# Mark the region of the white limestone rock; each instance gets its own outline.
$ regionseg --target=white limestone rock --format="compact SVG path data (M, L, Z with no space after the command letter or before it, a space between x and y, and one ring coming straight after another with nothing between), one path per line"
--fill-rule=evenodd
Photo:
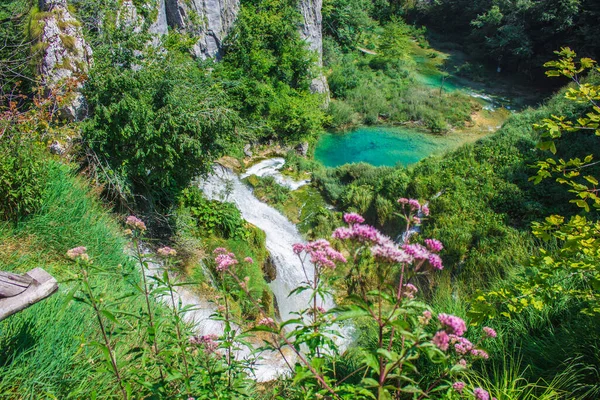
M67 96L65 105L61 110L66 119L75 120L82 119L86 113L85 101L79 90L82 84L80 78L85 76L92 62L92 50L85 40L79 22L69 13L66 0L40 0L40 11L47 13L40 21L43 25L42 32L38 39L44 46L41 62L38 66L43 85L50 91L54 91L56 95ZM76 79L75 87L73 91L66 90L71 79Z

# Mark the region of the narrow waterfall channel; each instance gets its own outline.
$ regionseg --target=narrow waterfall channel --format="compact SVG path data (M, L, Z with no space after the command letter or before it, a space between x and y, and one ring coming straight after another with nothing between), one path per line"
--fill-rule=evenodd
M285 320L294 317L293 313L304 309L308 306L310 293L306 291L292 296L288 296L290 292L306 280L301 262L292 249L292 244L304 242L296 226L278 211L257 199L253 194L250 188L242 182L238 176L230 170L220 166L215 166L214 172L200 182L199 187L209 199L234 202L239 209L244 219L264 231L266 235L266 245L277 271L277 278L269 284L276 298L281 318ZM313 275L313 265L307 262L305 268L309 277ZM333 301L328 298L322 306L327 309L333 307Z
M289 296L290 292L306 280L305 272L297 255L293 253L292 244L305 242L295 225L275 209L260 201L253 195L252 191L237 175L227 168L217 165L207 177L199 181L199 187L209 199L234 202L245 220L263 230L266 235L266 245L277 271L277 278L270 283L270 287L276 299L281 319L286 320L294 317L294 313L309 307L309 291ZM185 306L194 307L184 316L188 322L194 324L198 335L223 334L224 324L220 321L214 321L209 317L217 312L215 305L205 298L199 296L183 286L177 288L176 301ZM258 382L270 381L281 375L290 372L286 362L280 354L275 352L262 352L260 356L261 360L254 366L252 372ZM296 189L308 183L308 181L297 182L288 177L283 176L278 172L285 162L281 157L262 161L253 167L244 176L255 174L262 176L273 176L280 184ZM351 329L341 329L335 328L344 332L344 338L336 339L342 352L350 338ZM146 273L150 275L160 274L162 267L158 262L151 262ZM290 350L284 352L288 362L295 364L296 355ZM251 356L249 349L236 352L236 358L241 359ZM335 305L333 300L329 298L322 302L321 306L328 310ZM312 263L306 262L304 267L310 279L314 270ZM263 343L258 339L255 344L259 347Z

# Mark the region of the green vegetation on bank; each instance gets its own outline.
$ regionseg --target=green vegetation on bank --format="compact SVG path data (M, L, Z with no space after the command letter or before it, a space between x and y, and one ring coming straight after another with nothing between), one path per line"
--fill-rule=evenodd
M330 169L290 151L284 173L311 178L313 184L291 192L271 178L247 177L256 197L283 212L308 239L329 239L292 247L295 253L313 263L298 266L305 279L293 290L309 299L294 320L281 321L269 283L277 275L265 245L266 233L246 222L228 197L232 187L225 183L220 201L208 200L192 182L224 154L242 159L246 144L313 142L324 127L343 129L356 124L406 124L440 134L465 125L479 106L465 94L448 90L448 73L486 75L480 64L458 66L461 71L446 71L444 55L428 46L430 31L451 29L463 49L504 69L534 74L549 50L568 42L590 54L597 52L595 16L600 15L593 2L413 1L326 0L323 8L324 54L322 71L298 30L303 18L294 0L243 0L233 29L223 43L221 62L193 59L191 50L196 38L174 30L153 43L147 31L157 2L132 1L144 21L139 32L121 11L122 1L75 0L73 9L94 49L95 60L83 89L89 114L83 122L68 122L59 114L66 97L34 88L42 43L38 42L43 14L28 0L10 0L0 5L0 77L0 270L22 273L40 265L60 280L60 292L0 323L0 399L33 398L313 399L486 399L483 390L500 399L591 399L600 397L599 253L598 138L600 90L597 64L563 48L559 61L549 63L550 75L570 78L574 82L538 108L513 115L496 134L406 168L353 164ZM204 301L219 334L193 332L185 317L197 310L186 304L186 291ZM291 374L259 386L248 371L283 356ZM152 277L143 272L154 266L143 252L142 240L171 243L157 251L166 270ZM401 249L380 236L377 229L393 238L421 221L420 231ZM331 98L310 92L311 81L323 74L329 79ZM110 210L147 215L148 224L130 215L124 231ZM263 346L271 351L263 362L249 349ZM334 334L355 340L347 349L331 339ZM329 313L320 306L333 299L339 306ZM74 39L63 36L60 43L72 51ZM405 22L428 22L427 30Z

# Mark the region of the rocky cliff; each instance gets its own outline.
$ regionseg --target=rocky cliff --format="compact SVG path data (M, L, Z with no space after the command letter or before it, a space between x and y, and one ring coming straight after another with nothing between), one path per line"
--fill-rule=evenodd
M214 57L219 58L221 49L221 43L233 25L235 21L240 5L239 0L166 0L165 4L166 20L169 26L179 30L190 34L198 39L194 47L194 52L196 56L204 59Z
M302 38L308 42L310 49L317 53L318 59L318 66L320 70L322 67L322 16L321 12L322 6L322 0L300 0L299 5L299 9L303 18L303 24L300 31ZM328 87L326 78L321 72L318 78L313 79L311 86L311 91L314 93L328 93Z
M42 45L39 49L41 60L39 64L39 74L45 87L59 96L66 96L64 106L61 110L68 119L81 119L85 114L85 103L83 97L77 90L82 83L81 80L87 72L92 61L92 50L84 39L80 24L69 12L66 0L40 0L39 5L40 12L35 17L35 22L40 32L36 39Z

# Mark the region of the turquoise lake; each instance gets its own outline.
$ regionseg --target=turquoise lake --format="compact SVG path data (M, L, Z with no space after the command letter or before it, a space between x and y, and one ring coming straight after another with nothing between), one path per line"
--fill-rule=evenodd
M392 166L399 164L406 166L415 163L428 156L456 147L460 144L457 138L438 136L423 133L410 129L398 127L363 127L348 133L340 134L329 133L321 136L315 149L315 159L328 167L335 167L349 163L365 162L377 166Z

